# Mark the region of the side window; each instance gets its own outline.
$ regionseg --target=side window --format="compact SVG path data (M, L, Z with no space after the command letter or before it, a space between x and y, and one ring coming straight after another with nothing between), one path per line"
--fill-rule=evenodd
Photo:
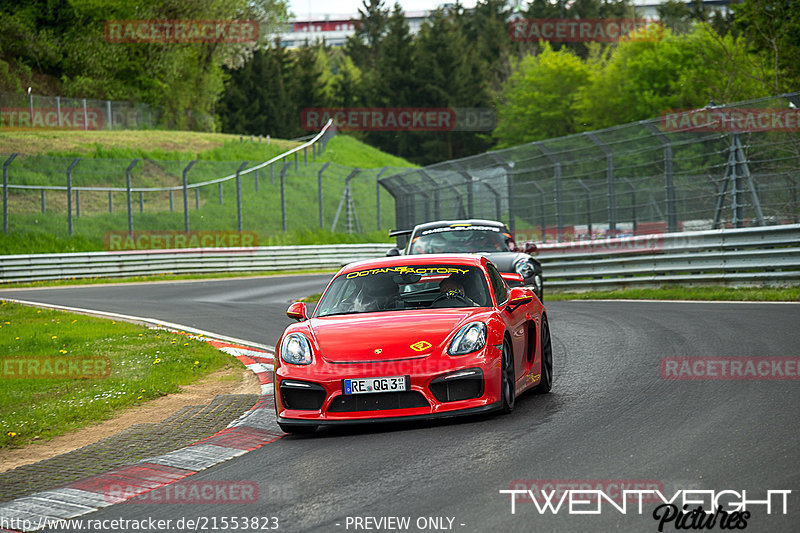
M487 270L489 274L493 292L498 305L506 301L508 296L506 286L502 278L494 265L490 263L487 263Z

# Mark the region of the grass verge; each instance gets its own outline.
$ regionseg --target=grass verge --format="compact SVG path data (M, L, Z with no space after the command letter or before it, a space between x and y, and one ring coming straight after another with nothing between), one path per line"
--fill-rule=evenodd
M0 305L0 382L0 448L20 447L38 440L45 440L112 417L117 411L178 391L180 387L218 369L241 366L238 361L202 341L122 322L51 310L39 309L3 301ZM110 374L106 377L60 378L19 378L19 363L26 365L54 357L80 363L86 360L107 357L110 362Z
M642 288L604 291L574 292L563 292L547 291L545 297L545 305L548 301L563 300L617 299L689 300L730 301L800 301L800 287L775 288L761 287L736 288L721 286L708 286L704 287L674 287Z

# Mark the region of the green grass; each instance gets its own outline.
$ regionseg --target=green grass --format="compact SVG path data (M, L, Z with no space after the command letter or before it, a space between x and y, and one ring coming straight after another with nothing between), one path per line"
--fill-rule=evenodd
M243 230L258 232L260 245L313 244L356 242L389 242L387 231L394 223L394 205L392 195L380 188L381 216L377 221L376 177L383 167L401 170L410 163L370 147L350 137L340 135L333 138L316 162L304 163L301 153L296 170L291 157L286 169L284 186L287 232L283 231L280 178L281 165L259 171L257 192L254 172L241 177ZM102 250L104 234L128 230L127 200L125 192L112 193L113 213L108 212L108 193L83 191L81 195L81 217L77 216L77 199L73 197L73 237L68 235L66 194L62 191L46 191L46 213L40 213L40 191L12 189L9 197L10 235L0 235L0 254L73 252ZM201 153L147 150L129 139L130 147L112 145L96 147L74 168L73 186L125 186L125 170L131 157L174 156L174 160L143 160L132 171L132 186L175 186L180 184L182 170L189 160ZM191 230L236 230L238 225L235 180L222 183L222 204L217 185L203 187L196 202L194 190L188 191L189 225ZM184 227L183 198L179 190L173 197L171 212L169 192L145 193L143 213L139 209L138 194L132 194L133 231L182 231ZM234 174L242 157L254 162L265 160L245 151L257 149L247 143L227 142L203 152L209 159L198 162L189 173L189 184ZM66 167L72 159L63 157L33 158L20 156L9 167L9 183L32 185L64 185ZM346 180L355 166L363 169L350 183L355 215L350 234L346 234L346 208L342 209L334 232L333 223L340 205ZM323 224L319 225L318 174L324 163L330 163L322 175ZM118 159L95 159L96 155L112 156ZM186 132L173 132L181 141Z
M0 448L19 447L32 442L43 440L110 418L118 411L179 390L179 386L188 384L200 377L218 369L242 366L239 362L202 341L130 324L58 311L37 309L4 301L0 305L0 365L11 358L27 360L49 356L70 358L79 361L103 355L111 361L111 374L105 378L59 379L9 378L4 365L0 374Z
M602 291L574 292L566 292L546 291L545 302L559 300L617 299L689 300L742 301L800 301L800 287L775 288L761 287L754 287L736 288L721 286L706 286L704 287L676 287L642 288Z

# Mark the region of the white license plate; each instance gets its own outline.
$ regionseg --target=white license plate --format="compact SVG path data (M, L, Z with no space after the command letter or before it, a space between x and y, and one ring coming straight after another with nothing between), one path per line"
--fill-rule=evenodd
M392 377L384 377L351 379L343 379L343 390L345 395L374 393L387 392L406 391L410 390L410 380L409 376L396 376Z

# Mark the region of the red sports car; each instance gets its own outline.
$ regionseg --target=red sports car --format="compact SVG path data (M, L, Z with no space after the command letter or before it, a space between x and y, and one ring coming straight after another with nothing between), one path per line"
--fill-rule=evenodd
M274 375L275 403L280 428L289 433L305 433L327 424L435 418L492 411L512 412L517 396L530 388L545 394L552 386L553 359L549 328L544 307L530 289L519 287L509 288L505 279L519 274L501 274L485 256L450 254L394 257L353 263L340 270L328 285L312 314L302 302L292 304L286 314L300 321L287 327L277 344Z

